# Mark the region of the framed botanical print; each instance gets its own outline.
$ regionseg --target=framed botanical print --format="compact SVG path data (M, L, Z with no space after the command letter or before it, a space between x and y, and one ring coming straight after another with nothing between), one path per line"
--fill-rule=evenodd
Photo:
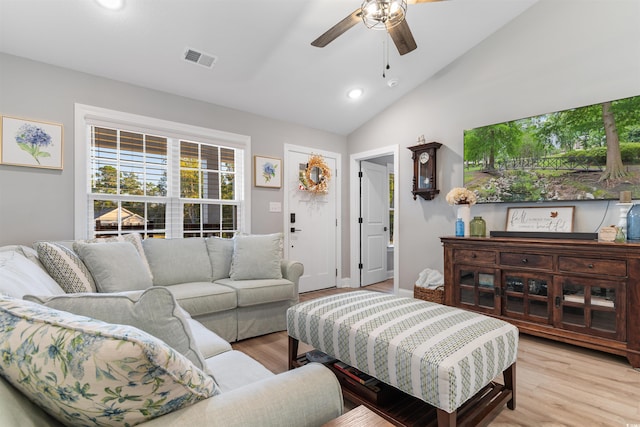
M62 124L31 120L7 116L2 116L1 124L0 153L0 164L55 169L63 169L63 128Z
M280 188L282 184L282 159L256 155L254 158L254 185L257 187L261 187Z

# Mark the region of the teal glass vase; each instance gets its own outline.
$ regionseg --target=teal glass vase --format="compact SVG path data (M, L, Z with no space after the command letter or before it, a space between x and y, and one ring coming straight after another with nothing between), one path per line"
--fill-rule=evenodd
M634 204L628 212L627 215L627 240L632 241L640 241L640 204Z

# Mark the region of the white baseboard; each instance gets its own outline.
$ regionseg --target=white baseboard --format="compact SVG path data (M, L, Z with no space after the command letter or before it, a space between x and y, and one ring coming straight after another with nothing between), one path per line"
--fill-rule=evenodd
M413 290L403 289L398 289L398 296L403 297L413 298Z

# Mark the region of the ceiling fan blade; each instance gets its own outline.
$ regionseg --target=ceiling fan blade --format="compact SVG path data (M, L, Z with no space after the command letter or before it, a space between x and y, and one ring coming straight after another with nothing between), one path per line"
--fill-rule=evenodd
M397 48L400 55L404 55L416 49L417 45L408 25L406 19L399 24L393 27L387 29L393 41Z
M425 3L432 2L445 1L447 0L407 0L407 4Z
M342 20L316 39L310 44L316 47L324 47L355 25L359 22L361 22L361 18L362 12L361 8L358 9Z

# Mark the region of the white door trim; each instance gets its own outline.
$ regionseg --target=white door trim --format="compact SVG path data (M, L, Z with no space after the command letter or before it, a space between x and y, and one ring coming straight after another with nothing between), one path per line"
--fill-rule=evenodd
M350 198L350 248L351 258L350 275L351 279L350 283L350 287L355 288L359 288L359 275L357 257L359 240L358 225L359 183L358 174L360 161L387 155L394 155L394 198L395 202L394 211L394 271L393 275L394 283L394 294L398 294L399 282L399 263L400 247L399 220L400 216L399 197L398 193L399 189L399 145L391 145L376 149L358 153L351 154L349 166Z
M336 267L338 271L338 275L335 282L337 286L340 286L342 273L342 260L341 256L342 232L341 181L341 159L342 155L339 153L316 149L308 147L290 144L284 144L284 158L283 165L288 165L289 157L291 151L299 151L317 154L327 157L336 159L336 169L332 178L335 184L334 186L336 193L336 218L337 222L336 231L336 245L335 249ZM288 227L290 227L289 220L289 197L290 187L289 180L285 179L283 185L283 213L284 255L285 259L288 259L290 245L289 238Z

